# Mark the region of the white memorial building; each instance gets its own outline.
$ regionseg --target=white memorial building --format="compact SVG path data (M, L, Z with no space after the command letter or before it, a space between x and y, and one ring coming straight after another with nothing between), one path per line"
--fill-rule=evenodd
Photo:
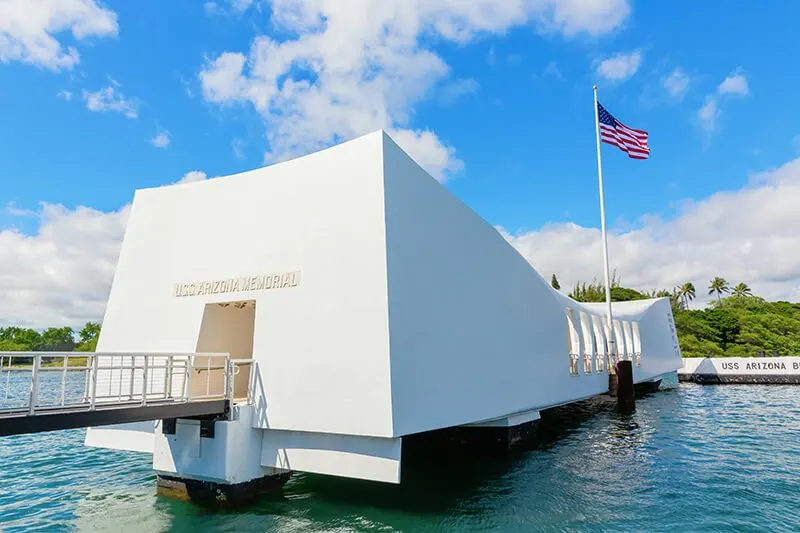
M235 359L251 359L249 389L233 407L231 420L217 422L213 438L201 437L197 420L177 420L175 432L164 432L161 421L89 428L86 445L151 453L159 477L235 486L296 470L394 483L400 483L404 436L459 426L513 426L538 420L540 410L607 393L609 366L617 359L632 359L635 383L653 382L682 366L668 298L614 304L614 327L618 354L607 354L605 304L580 304L558 292L489 224L418 166L381 130L307 156L232 176L136 191L97 347L99 352L224 353Z

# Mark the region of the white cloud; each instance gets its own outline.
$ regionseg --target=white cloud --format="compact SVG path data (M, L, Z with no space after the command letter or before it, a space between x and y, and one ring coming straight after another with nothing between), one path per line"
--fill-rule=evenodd
M732 94L744 96L749 95L749 86L746 77L741 72L739 68L733 73L725 78L718 88L718 92L721 94Z
M80 61L80 55L74 46L65 46L55 37L58 33L70 32L75 40L82 41L94 36L103 37L114 36L118 33L117 17L116 13L99 5L95 0L1 0L0 5L0 62L20 61L55 71L63 69L70 69Z
M95 92L83 91L83 98L86 103L87 109L96 112L102 112L111 111L123 113L127 118L134 119L138 118L138 114L137 107L135 103L125 98L123 94L113 87L107 86Z
M229 0L234 11L237 12L242 12L248 9L250 6L254 4L254 0Z
M265 119L268 145L267 161L276 161L296 156L381 128L394 133L409 132L398 137L425 139L411 144L427 151L423 154L410 154L420 161L436 161L437 167L425 166L428 171L444 180L453 169L462 167L453 150L434 135L424 135L411 126L414 106L432 93L436 85L450 73L450 67L429 46L426 37L463 44L483 34L501 34L515 25L533 24L542 32L560 32L568 37L579 34L599 35L620 27L630 12L627 0L515 0L498 3L493 0L406 0L330 2L326 0L272 0L269 21L281 34L297 36L280 42L264 35L254 38L248 53L226 52L209 60L199 75L205 100L223 105L250 103ZM440 143L434 150L428 142Z
M701 127L705 130L710 133L716 129L719 116L721 115L719 100L730 94L741 96L745 96L749 94L749 89L747 81L745 77L741 72L740 67L722 81L717 88L716 94L713 93L706 96L703 106L699 109L697 114Z
M496 64L496 56L495 47L492 45L489 50L486 60L487 64L491 67L494 67Z
M642 55L640 51L634 51L629 53L619 53L600 62L597 67L597 75L606 80L613 82L620 82L628 79L636 73L641 65Z
M88 321L98 321L102 319L130 209L130 203L115 211L105 212L83 206L70 209L62 205L42 202L37 210L24 209L10 202L4 209L11 216L37 218L38 225L34 234L27 235L15 228L0 228L0 303L0 326L11 325L39 328L64 325L79 326ZM192 171L185 174L176 184L206 180L205 172Z
M66 101L70 101L73 97L73 93L69 91L64 90L57 92L57 97Z
M189 183L206 180L207 176L205 172L199 171L189 171L179 180L173 183L176 184L180 184Z
M690 78L680 67L676 67L671 73L662 80L662 87L668 92L671 97L678 99L682 99L688 90L690 82Z
M719 275L733 283L744 282L750 285L755 294L771 299L800 301L800 236L796 229L800 224L800 212L797 208L797 200L800 196L800 157L780 167L753 176L747 186L738 190L719 192L701 200L687 200L671 218L656 216L643 217L639 229L609 233L610 266L621 276L623 285L642 290L670 288L691 280L696 286L699 300L707 300L707 286L710 279ZM599 230L571 224L552 224L535 231L511 235L501 229L508 240L548 279L555 272L564 288L570 290L579 281L602 280L602 250Z
M236 16L241 15L251 7L256 6L260 11L262 6L266 4L267 0L220 0L214 1L210 0L203 3L203 8L207 16L220 16L218 15Z
M427 130L423 131L404 129L399 129L388 132L395 142L422 167L428 170L434 178L440 181L444 181L448 175L455 174L463 168L463 163L455 157L455 149L444 145L433 131Z
M13 228L0 230L0 302L0 325L17 325L31 327L43 327L69 325L76 326L91 320L100 320L103 315L129 210L128 206L113 212L104 212L81 206L72 211L60 205L42 203L37 213L39 225L35 234L28 236Z
M471 78L466 79L457 79L443 85L439 92L439 101L444 105L452 105L465 96L476 93L479 89L479 85L477 81Z
M542 75L552 77L563 82L564 78L556 62L552 61L547 64L543 70Z
M16 217L20 217L35 216L36 212L32 210L18 207L14 201L11 201L6 204L5 210L8 214Z
M168 131L160 132L150 139L150 143L154 146L158 148L164 148L168 147L171 141L170 133Z
M697 111L697 117L702 128L708 132L713 132L716 128L717 122L720 112L718 105L717 100L714 96L707 96L703 106Z
M239 160L243 160L246 158L245 149L245 144L243 140L238 138L234 138L231 144L233 153L235 158Z
M506 62L511 66L515 67L521 65L523 61L523 56L519 54L512 54L507 57Z

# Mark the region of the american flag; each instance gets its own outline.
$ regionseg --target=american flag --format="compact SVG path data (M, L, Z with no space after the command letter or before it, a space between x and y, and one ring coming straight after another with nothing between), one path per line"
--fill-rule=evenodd
M598 111L600 135L603 142L616 146L628 154L629 158L640 159L648 159L650 150L647 144L648 140L648 134L646 131L633 129L626 126L619 121L612 115L598 102Z

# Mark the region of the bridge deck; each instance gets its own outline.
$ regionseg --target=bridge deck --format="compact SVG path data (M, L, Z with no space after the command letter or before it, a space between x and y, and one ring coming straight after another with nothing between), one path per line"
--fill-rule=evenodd
M143 406L139 403L126 405L122 404L113 404L98 406L93 410L83 410L72 407L68 408L55 407L38 411L36 415L29 415L26 410L17 410L0 414L0 436L7 436L86 427L90 427L175 418L225 417L228 412L228 400L205 400L192 402L158 401Z

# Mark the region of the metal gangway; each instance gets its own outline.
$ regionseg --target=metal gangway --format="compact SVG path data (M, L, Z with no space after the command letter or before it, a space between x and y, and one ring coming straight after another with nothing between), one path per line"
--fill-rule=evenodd
M251 402L255 372L253 359L234 359L223 353L148 353L0 352L0 436L157 420L174 421L181 417L209 421L228 419L234 402Z

